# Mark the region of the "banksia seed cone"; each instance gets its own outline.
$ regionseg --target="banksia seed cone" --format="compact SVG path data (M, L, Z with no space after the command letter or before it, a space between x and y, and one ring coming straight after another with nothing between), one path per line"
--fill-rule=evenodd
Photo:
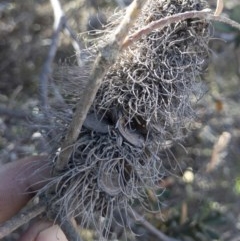
M50 183L56 185L51 207L61 208L60 215L81 217L82 224L94 223L97 229L102 233L103 229L109 230L114 209L128 208L129 203L136 199L144 203L145 190L149 189L156 190L160 179L164 176L164 172L168 162L160 157L161 152L167 151L169 143L182 140L188 132L190 123L195 116L193 108L194 100L201 96L200 84L200 76L206 65L208 53L208 45L209 33L207 20L189 19L184 21L172 24L160 30L155 30L150 34L143 37L120 55L118 61L108 71L99 90L77 141L74 146L74 152L69 161L67 169L64 170ZM186 0L149 0L132 30L135 31L149 23L167 16L192 10L203 10L207 5L204 1ZM56 133L61 129L61 133L53 148L55 153L71 119L74 103L79 95L78 90L82 88L83 80L79 82L73 82L61 83L72 93L64 96L72 100L63 108L53 112L55 118L54 123ZM98 217L105 217L104 221L99 222ZM109 37L105 34L102 39L106 40ZM94 48L87 51L95 52Z

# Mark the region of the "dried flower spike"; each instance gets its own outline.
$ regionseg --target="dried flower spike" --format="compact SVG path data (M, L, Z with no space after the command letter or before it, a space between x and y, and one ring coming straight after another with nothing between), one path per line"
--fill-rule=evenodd
M143 36L120 55L117 61L107 72L76 141L72 145L73 151L64 169L58 172L49 185L55 187L44 193L49 200L50 209L57 215L68 218L75 217L84 225L94 224L100 235L108 235L110 231L114 210L127 209L136 199L146 207L147 189L155 190L159 189L159 181L165 174L165 170L170 168L170 160L161 157L174 142L181 141L188 133L192 121L195 117L194 104L202 95L201 86L201 75L207 65L208 54L209 24L206 20L195 18L173 23L159 30L155 29L150 34ZM131 31L135 32L145 25L164 17L188 11L201 11L208 7L205 1L185 0L159 0L153 1L149 0L143 9L141 15L137 20ZM61 85L71 91L65 95L67 105L53 112L55 120L53 128L55 133L60 133L59 138L52 140L53 146L53 154L57 153L71 120L74 110L74 105L79 98L77 89L81 89L82 82L77 83L70 81ZM114 31L111 24L97 44L87 50L91 59L86 64L90 65L93 61L97 52L112 36L106 33Z

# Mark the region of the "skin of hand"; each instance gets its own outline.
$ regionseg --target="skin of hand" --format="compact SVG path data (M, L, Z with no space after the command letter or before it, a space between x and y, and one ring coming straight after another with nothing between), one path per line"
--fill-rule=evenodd
M21 208L25 206L30 199L35 195L36 191L43 187L46 183L51 174L51 169L48 164L49 162L45 156L33 156L0 166L0 224L6 221L15 215ZM22 236L19 241L68 241L58 225L54 225L50 222L43 221L39 221L30 226Z
M54 226L51 222L47 222L39 221L30 226L26 231L21 237L18 241L68 241L66 238L66 237L62 231L59 226L55 225Z

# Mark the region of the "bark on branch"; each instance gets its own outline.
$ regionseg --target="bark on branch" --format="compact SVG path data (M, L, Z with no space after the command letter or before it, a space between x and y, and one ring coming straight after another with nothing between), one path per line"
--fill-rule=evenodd
M81 98L76 105L76 110L72 120L69 126L67 134L61 147L61 151L58 158L56 162L55 170L55 174L59 171L63 170L67 164L72 153L74 144L78 137L87 114L90 107L92 103L101 84L103 78L108 68L115 62L122 47L122 44L128 33L130 28L134 23L140 13L141 9L145 2L144 0L135 0L127 9L125 17L113 35L110 41L100 50L95 62L86 87L85 94L79 97Z

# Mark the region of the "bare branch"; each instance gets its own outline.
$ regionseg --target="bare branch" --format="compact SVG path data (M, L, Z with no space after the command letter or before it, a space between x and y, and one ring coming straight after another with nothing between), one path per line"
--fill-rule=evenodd
M41 106L45 109L47 108L48 98L48 84L49 76L51 75L52 71L52 64L57 51L59 40L59 36L61 31L65 29L65 30L70 37L72 41L72 44L75 50L76 50L77 56L80 52L81 48L79 43L77 40L76 34L74 32L70 27L67 22L67 20L65 16L61 6L59 0L50 0L53 9L54 15L54 21L52 41L50 47L46 61L45 61L43 69L40 75L40 88L39 86L40 92L40 100ZM81 63L80 59L78 56L77 59L79 66Z
M54 30L56 30L60 24L61 19L64 15L63 11L60 4L59 0L50 0L53 10L54 14Z
M132 3L127 9L126 14L123 20L120 24L115 33L114 39L118 44L120 47L122 44L122 42L126 37L128 33L130 28L134 23L140 13L141 9L145 2L144 0L136 0L132 2Z
M217 4L216 9L214 15L214 16L218 16L222 13L224 6L223 0L217 0Z
M64 30L69 37L70 37L72 44L73 48L75 49L77 60L79 66L82 66L82 59L80 55L81 51L83 48L83 47L80 42L79 42L76 34L71 28L68 23L66 19L66 17L64 17Z
M150 223L146 220L140 215L136 212L136 211L132 210L128 212L131 217L136 221L139 223L149 231L153 234L161 241L181 241L181 240L169 237L157 229Z
M39 86L40 92L39 90L40 97L40 101L42 108L46 109L47 108L48 98L48 79L52 72L52 66L51 68L56 53L59 41L59 35L63 27L63 19L64 15L59 2L58 0L50 0L53 9L54 15L54 29L51 43L47 58L44 64L43 69L40 76L40 82Z
M29 208L30 207L27 207L23 208L20 212L11 219L1 225L0 226L0 239L8 235L19 227L28 222L32 219L39 215L45 211L45 205L44 205L41 203L39 203L39 204Z
M135 42L135 41L139 40L142 36L150 34L152 31L158 29L158 30L163 28L173 23L179 22L190 18L206 18L207 14L211 13L211 9L205 9L201 11L189 11L162 18L158 20L152 22L146 26L142 28L125 39L125 40L122 47L125 48L129 46Z
M188 19L196 18L203 19L211 20L225 23L230 25L231 26L240 30L240 24L226 17L220 16L216 16L211 14L210 15L211 11L210 9L205 9L201 11L189 11L182 13L177 14L160 19L156 21L154 21L149 24L131 35L125 39L122 48L125 48L129 46L139 39L144 35L148 35L149 34L154 30L158 29L158 30L163 28L173 23L174 23Z
M142 7L145 2L144 0L135 0L127 9L125 17L113 35L109 43L107 44L100 50L98 55L93 66L93 70L90 74L88 82L85 89L85 94L82 95L76 106L76 110L64 141L61 148L61 152L57 160L55 168L55 172L63 169L68 162L70 156L71 156L74 144L77 139L88 111L96 95L97 91L101 84L103 78L107 70L116 60L121 48L123 42L127 35L130 28L134 23L139 14Z

